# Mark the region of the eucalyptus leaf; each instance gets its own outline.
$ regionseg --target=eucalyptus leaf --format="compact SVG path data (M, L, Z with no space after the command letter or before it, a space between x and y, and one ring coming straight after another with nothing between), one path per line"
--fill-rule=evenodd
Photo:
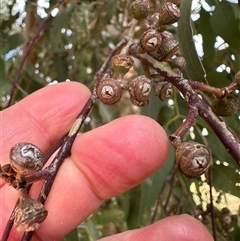
M206 82L206 73L202 64L197 54L193 39L193 33L191 21L191 9L192 1L190 0L182 0L180 8L181 12L181 17L178 23L178 35L180 47L182 53L186 61L186 66L185 70L188 76L188 78L194 80L199 81Z

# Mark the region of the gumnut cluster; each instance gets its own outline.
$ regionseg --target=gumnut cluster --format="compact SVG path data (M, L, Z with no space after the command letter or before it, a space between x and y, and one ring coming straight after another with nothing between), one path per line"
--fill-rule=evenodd
M179 73L183 70L186 64L183 57L178 56L179 43L176 41L171 33L165 30L165 27L176 22L180 19L180 11L178 7L172 3L168 2L164 3L160 10L151 16L149 16L150 5L148 0L137 0L132 2L129 9L131 15L139 21L142 21L143 32L138 45L140 52L145 52L158 61L164 62L168 66ZM148 104L151 91L162 100L166 100L170 98L173 92L173 86L161 76L151 69L148 69L145 75L138 76L129 78L127 86L122 80L123 76L130 70L134 63L134 62L130 54L121 54L121 53L112 57L111 62L115 75L116 76L110 75L101 79L96 88L96 92L98 97L103 103L112 105L118 102L122 95L122 90L128 90L129 92L131 102L137 106L144 106Z

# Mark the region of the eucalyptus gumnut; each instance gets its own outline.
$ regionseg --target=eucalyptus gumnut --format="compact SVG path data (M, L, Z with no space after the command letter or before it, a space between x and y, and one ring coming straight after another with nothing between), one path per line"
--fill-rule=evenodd
M42 203L36 200L34 200L27 196L23 196L25 197L20 197L20 201L15 211L14 216L14 226L18 232L27 232L36 230L42 222L46 219L48 212Z
M172 24L176 22L180 19L181 15L180 10L176 5L170 2L165 2L160 10L159 14L158 25L168 25Z
M137 0L133 1L129 8L130 13L135 19L139 20L139 21L147 18L149 12L150 6L150 5L148 0Z
M181 142L176 149L175 158L179 168L184 175L189 178L194 178L198 177L207 171L210 165L211 156L211 152L209 148L208 148L204 145L196 142L190 141L188 142Z
M10 164L13 170L18 174L22 175L26 175L34 172L39 170L43 167L44 163L44 160L42 151L36 146L30 143L22 142L21 142L12 147L10 151Z
M121 75L122 75L126 74L133 65L133 63L134 63L132 59L129 55L125 54L117 54L119 55L114 55L111 60L112 61L112 65L115 72Z
M111 105L114 104L119 101L122 95L122 88L119 82L116 80L112 78L105 78L107 79L102 79L98 84L96 90L97 95L100 100L105 104Z
M147 29L143 34L140 39L140 43L143 49L147 52L151 52L156 50L161 46L162 42L162 37L160 32L155 29Z
M237 98L233 95L231 94L227 94L226 96L220 99L216 98L213 101L211 106L213 111L216 115L223 116L230 116L235 114L239 108L239 102Z
M147 76L143 75L137 77L130 81L129 88L130 97L138 102L142 103L142 104L146 105L151 92L151 80L146 77Z

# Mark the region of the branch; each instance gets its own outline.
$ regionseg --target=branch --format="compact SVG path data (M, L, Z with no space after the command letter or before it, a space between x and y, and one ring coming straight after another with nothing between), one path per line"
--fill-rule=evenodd
M39 196L37 200L44 204L47 198L55 179L58 171L66 158L71 155L71 149L75 139L83 123L91 109L97 98L94 94L92 94L81 111L77 117L77 118L65 139L63 144L59 150L51 164L44 170L43 170L44 174L46 172L45 170L47 170L49 174L44 183ZM22 238L22 241L25 241L30 240L34 232L33 231L31 232L25 232Z
M215 115L210 107L198 96L190 85L188 80L184 79L183 76L175 72L171 69L167 67L162 63L153 58L146 53L142 53L141 50L137 44L131 45L129 50L130 54L139 59L144 65L148 65L154 69L155 71L163 76L176 87L183 95L189 107L197 108L199 116L201 116L205 121L211 128L215 133L223 144L228 152L230 153L238 165L240 166L240 144L234 136L232 132L228 129L226 124L222 121Z

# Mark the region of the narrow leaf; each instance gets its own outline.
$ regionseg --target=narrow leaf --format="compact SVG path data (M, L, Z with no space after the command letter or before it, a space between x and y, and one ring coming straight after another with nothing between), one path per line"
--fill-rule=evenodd
M180 46L180 48L185 59L187 64L185 70L188 76L188 78L194 80L203 82L207 82L206 79L206 73L202 64L197 54L193 39L193 33L191 23L191 9L192 1L188 0L182 0L180 9L181 11L181 18L178 23L178 34Z

